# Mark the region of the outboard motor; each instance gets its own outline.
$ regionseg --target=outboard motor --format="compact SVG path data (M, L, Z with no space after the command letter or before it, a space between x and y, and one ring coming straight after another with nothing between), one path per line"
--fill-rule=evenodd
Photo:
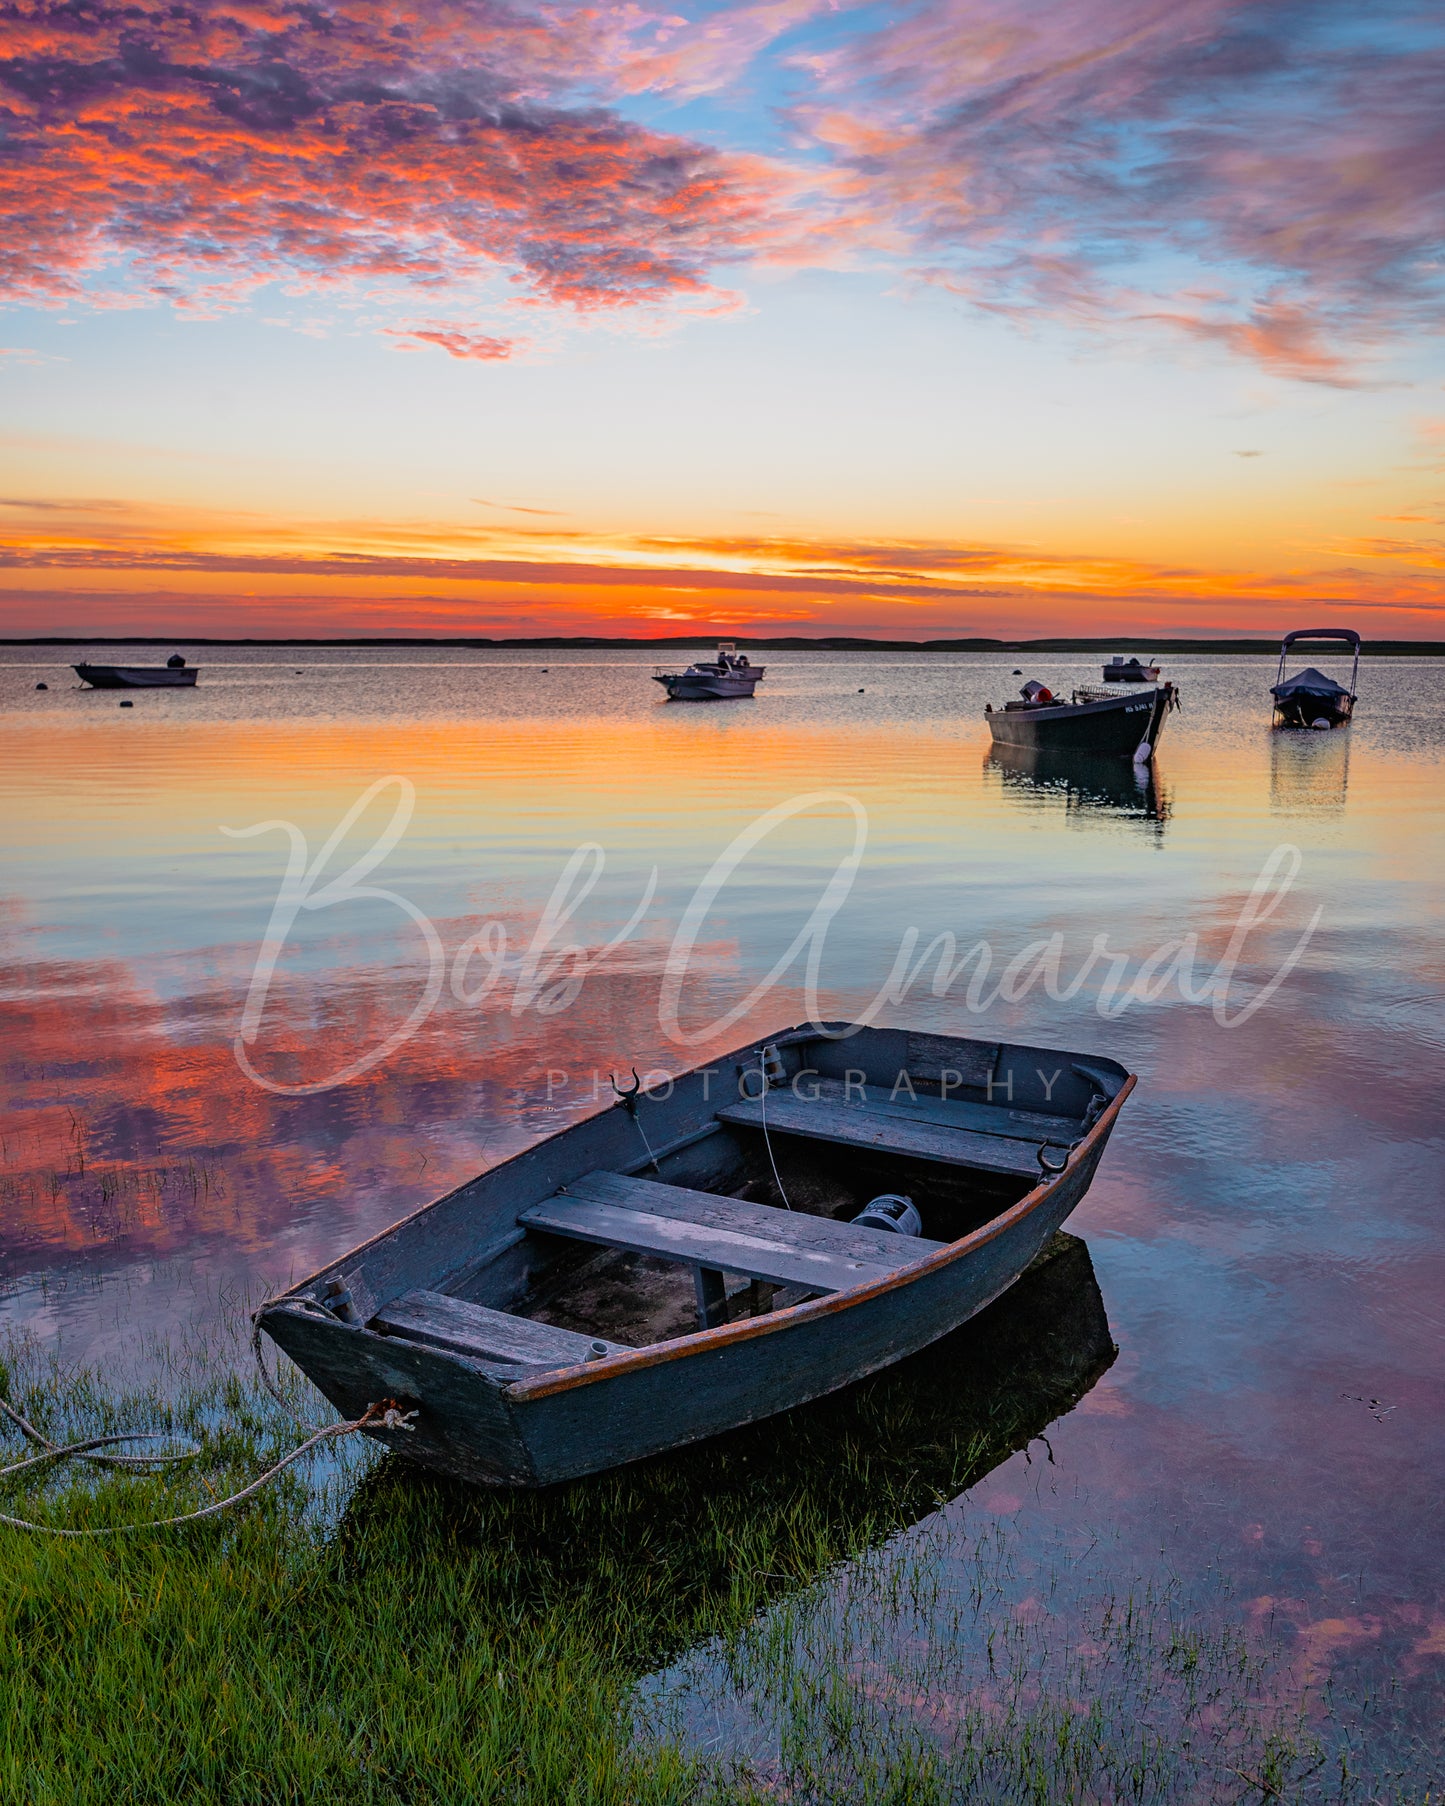
M913 1237L921 1236L922 1224L921 1216L910 1197L900 1194L882 1194L871 1201L853 1221L857 1225Z

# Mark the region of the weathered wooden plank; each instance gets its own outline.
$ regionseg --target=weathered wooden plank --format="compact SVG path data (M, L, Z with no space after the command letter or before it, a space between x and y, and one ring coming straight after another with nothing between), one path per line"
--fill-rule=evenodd
M600 1170L570 1182L564 1189L566 1196L612 1204L707 1227L755 1236L787 1247L816 1250L892 1271L909 1265L946 1244L921 1238L901 1237L890 1232L681 1187Z
M1036 1147L1043 1138L1017 1140L933 1122L857 1102L844 1103L831 1098L809 1099L783 1091L768 1093L765 1124L772 1131L931 1162L1038 1179L1040 1173ZM729 1125L759 1129L764 1126L762 1099L727 1105L717 1113Z
M726 1323L728 1319L728 1298L723 1273L716 1269L699 1265L693 1268L699 1325L705 1329Z
M603 1341L547 1324L526 1319L434 1292L417 1289L390 1303L373 1320L373 1327L385 1333L457 1352L488 1362L512 1363L533 1367L568 1366L607 1354L627 1352L626 1345Z
M946 1073L949 1084L984 1088L992 1075L998 1052L998 1045L920 1032L906 1032L906 1069L914 1080L940 1081Z
M1039 1141L1056 1139L1066 1145L1082 1133L1080 1118L1010 1108L1006 1103L984 1103L955 1097L941 1098L926 1093L909 1097L908 1089L893 1082L886 1086L868 1086L862 1098L856 1085L850 1095L848 1086L838 1080L818 1079L818 1098L881 1113L1014 1140ZM797 1094L808 1100L813 1080L804 1080Z
M528 1208L519 1219L525 1226L690 1265L746 1275L780 1284L805 1284L813 1291L838 1292L885 1276L896 1268L813 1247L791 1246L776 1237L730 1229L569 1196L559 1196Z

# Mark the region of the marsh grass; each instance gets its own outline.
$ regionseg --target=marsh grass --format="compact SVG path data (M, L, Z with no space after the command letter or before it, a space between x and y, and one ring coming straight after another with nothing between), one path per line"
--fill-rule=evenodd
M1146 1580L1129 1596L1112 1595L1097 1572L1067 1577L1051 1602L1041 1599L1036 1576L1014 1572L1013 1537L996 1524L970 1525L953 1511L854 1561L842 1586L814 1587L780 1603L730 1645L697 1651L645 1690L643 1718L654 1736L700 1750L710 1738L729 1752L713 1764L719 1791L735 1799L840 1802L1185 1802L1209 1799L1363 1800L1372 1796L1329 1771L1330 1745L1271 1649L1181 1598L1177 1583Z
M688 1452L536 1494L490 1494L433 1480L353 1437L236 1513L202 1526L76 1543L0 1529L0 1799L8 1806L333 1802L418 1806L517 1800L635 1806L694 1801L1365 1799L1320 1761L1325 1747L1270 1676L1268 1656L1166 1586L1127 1596L1075 1575L1050 1612L1036 1609L1048 1583L1023 1566L1008 1528L946 1504L1073 1403L1112 1356L1086 1256L1078 1245L949 1342L844 1395ZM128 1426L196 1436L205 1448L190 1467L144 1478L70 1467L0 1507L65 1525L134 1523L203 1502L248 1479L300 1439L296 1425L242 1362L241 1314L225 1335L175 1344L150 1384L60 1366L23 1339L0 1348L2 1392L56 1440ZM293 1372L286 1393L306 1413L315 1401ZM22 1452L17 1438L0 1434L0 1464Z

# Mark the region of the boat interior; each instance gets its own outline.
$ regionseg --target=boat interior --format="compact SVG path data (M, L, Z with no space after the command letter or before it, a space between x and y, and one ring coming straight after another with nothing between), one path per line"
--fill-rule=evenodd
M556 1148L583 1134L614 1149L610 1164L580 1170L528 1200L525 1186L501 1215L486 1211L484 1246L451 1249L425 1276L409 1261L410 1288L374 1309L364 1268L331 1276L311 1297L352 1325L463 1354L502 1380L596 1360L870 1283L911 1265L986 1224L1064 1166L1070 1150L1097 1120L1127 1075L1110 1062L1068 1066L1068 1079L1051 1086L1049 1105L992 1098L992 1072L959 1073L958 1042L943 1057L885 1087L839 1065L834 1076L771 1044L750 1051L754 1065L703 1110L654 1108L647 1092L553 1140ZM920 1234L853 1221L881 1194L912 1200ZM677 1088L698 1087L692 1073Z

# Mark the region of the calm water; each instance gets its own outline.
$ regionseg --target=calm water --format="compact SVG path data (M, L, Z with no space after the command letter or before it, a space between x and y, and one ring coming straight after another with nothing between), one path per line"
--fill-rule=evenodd
M671 1070L807 1014L807 946L745 1007L813 918L818 1005L826 1012L1103 1051L1142 1075L1075 1229L1088 1243L1120 1359L1049 1439L1054 1463L1014 1457L966 1501L1015 1525L1026 1548L1106 1547L1114 1568L1229 1579L1219 1611L1285 1635L1307 1675L1393 1696L1418 1775L1428 1771L1445 1670L1445 1606L1439 1557L1445 1288L1441 1127L1445 716L1438 661L1369 660L1357 724L1335 735L1270 735L1267 660L1180 658L1167 662L1184 695L1150 777L1030 772L992 763L980 711L1019 683L1002 657L775 654L756 704L667 706L638 653L198 650L194 693L84 693L53 651L0 653L0 783L5 823L0 1315L79 1355L136 1356L139 1330L177 1329L315 1265L454 1182L586 1110L609 1069ZM293 841L311 862L369 786L391 777L318 872L262 997L252 978ZM777 809L694 925L671 1036L658 1017L663 971L689 903L725 848ZM914 959L941 933L990 950L935 995L936 949L906 1000L879 999L911 930ZM1092 663L1051 656L1030 670L1056 686L1098 674ZM823 927L814 913L867 830L855 874ZM423 1000L433 977L440 995L410 1036L370 1063ZM1240 915L1273 860L1273 900L1252 928ZM713 1700L717 1737L766 1737ZM235 1054L249 987L255 1010L245 1076ZM413 807L389 852L377 838L410 794ZM1195 935L1188 996L1169 961ZM1234 937L1234 978L1204 992ZM1052 936L1054 977L1025 983ZM1111 998L1100 990L1113 955L1126 956Z

